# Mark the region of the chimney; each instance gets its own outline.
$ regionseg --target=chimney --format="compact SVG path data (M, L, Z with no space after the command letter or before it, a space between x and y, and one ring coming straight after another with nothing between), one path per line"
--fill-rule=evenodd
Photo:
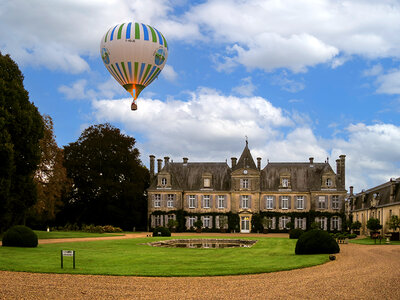
M236 157L232 157L231 160L232 164L232 168L234 168L236 166L237 158Z
M164 157L164 165L167 165L169 162L169 157L165 156L167 157Z
M187 165L188 161L188 158L184 157L183 160L183 164L186 165Z
M345 189L345 159L346 155L341 155L339 156L340 160L340 171L342 188Z
M310 166L310 167L314 167L313 162L314 158L312 157L309 158Z
M261 157L257 157L257 166L258 170L261 170L261 160L262 158Z
M396 180L392 178L390 180L390 202L394 202L395 194L395 192Z
M340 159L337 159L336 162L336 173L340 178L340 168L341 164L340 163Z
M157 170L158 174L161 170L162 168L162 159L157 159L158 171Z
M350 195L353 195L353 186L348 187L350 188Z
M150 175L153 176L154 176L154 170L155 164L154 166L155 162L155 156L153 155L149 155L150 159Z

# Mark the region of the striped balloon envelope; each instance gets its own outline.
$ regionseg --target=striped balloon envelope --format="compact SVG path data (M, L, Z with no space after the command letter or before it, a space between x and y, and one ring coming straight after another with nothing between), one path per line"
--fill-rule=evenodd
M100 44L100 50L102 59L105 66L118 83L122 85L133 97L133 102L131 107L132 111L137 109L136 100L143 89L155 80L165 65L168 55L168 46L165 38L158 30L153 27L140 23L130 22L115 25L108 30L103 37Z

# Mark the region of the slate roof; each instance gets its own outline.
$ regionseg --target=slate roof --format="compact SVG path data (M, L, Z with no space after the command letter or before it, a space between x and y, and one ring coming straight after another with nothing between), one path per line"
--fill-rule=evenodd
M290 174L291 190L300 191L313 191L321 189L321 179L323 174L327 172L334 172L329 164L330 163L313 163L311 168L310 163L282 162L277 162L275 163L268 163L261 173L261 178L262 190L273 191L279 190L280 180L280 174L285 173Z
M246 141L246 145L237 163L232 169L232 171L234 171L241 168L256 169L257 169L256 165L254 161L250 151L248 147L248 143Z
M354 195L355 203L354 210L362 209L362 205L364 202L364 209L367 209L371 207L371 202L374 198L374 195L379 193L378 200L378 207L387 205L393 203L400 202L400 177L396 179L395 178L394 182L389 181L381 185L372 188L360 193ZM395 185L394 192L395 197L393 202L390 202L390 192L392 183Z
M162 168L161 172L167 171L171 176L171 181L172 189L193 190L200 190L203 186L202 176L206 173L212 174L211 189L218 191L225 191L230 190L230 176L231 170L226 162L203 162L179 163L169 162ZM150 189L156 189L157 185L157 181L155 180L151 183Z

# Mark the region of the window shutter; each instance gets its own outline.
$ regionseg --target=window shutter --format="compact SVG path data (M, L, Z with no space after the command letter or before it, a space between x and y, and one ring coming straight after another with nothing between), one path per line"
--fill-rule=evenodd
M219 216L218 214L215 218L215 227L218 229L220 227L219 222Z
M239 208L242 208L242 196L239 196Z
M243 188L243 179L240 179L240 188Z
M288 196L288 209L291 209L291 201L292 197L290 196Z
M213 226L213 218L214 217L210 216L210 221L209 228L212 228Z
M268 196L264 195L263 200L261 204L260 210L263 210L267 208L267 197Z
M201 220L203 225L202 227L204 227L204 216L201 216Z
M282 196L279 196L279 209L283 208L282 207ZM280 227L281 227L281 226L280 225Z
M195 206L197 209L198 205L198 195L195 195Z
M214 199L213 195L210 195L210 208L214 208L213 201L213 197Z
M155 196L153 193L152 196L151 207L152 207L156 206L154 204L155 200ZM153 218L152 221L153 223Z
M168 224L168 215L165 215L164 218L164 226L166 227Z
M273 196L273 208L276 209L276 196Z
M177 206L175 206L176 200L176 194L173 194L172 206L175 207Z
M189 229L190 228L189 223L189 217L186 217L186 225L185 223L186 229Z
M342 230L342 219L340 216L338 219L338 229L339 231Z
M155 224L154 215L151 215L151 228L154 228L155 226Z
M329 198L326 194L325 197L325 209L329 209Z
M307 196L304 196L303 199L303 208L306 209L307 209Z
M282 221L282 217L279 217L279 229L282 229L283 228Z
M249 201L248 205L249 203L248 208L250 208L252 207L252 197L253 196L249 195Z
M204 195L202 195L201 207L204 208L205 204L204 197Z
M325 225L324 230L327 230L327 222L328 224L327 219L325 216L325 223L324 221Z

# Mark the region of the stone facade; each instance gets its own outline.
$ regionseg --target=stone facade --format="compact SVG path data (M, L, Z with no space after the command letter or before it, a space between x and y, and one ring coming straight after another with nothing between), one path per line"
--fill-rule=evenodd
M350 193L347 210L352 219L353 222L358 221L361 223L360 234L369 234L366 224L370 218L375 218L379 219L381 225L383 226L382 231L384 233L390 231L387 224L392 215L400 216L400 177L396 179L393 179L383 184L361 192L357 194L353 194L353 187L350 187Z
M284 231L288 229L291 221L292 227L306 229L310 227L312 222L319 222L321 227L326 230L341 230L344 213L344 202L346 196L345 183L345 158L343 154L337 161L337 173L333 171L328 161L321 163L315 163L312 158L307 162L288 163L284 162L268 162L265 167L261 170L261 158L257 158L256 166L247 143L239 159L232 157L230 166L225 162L198 162L190 163L186 157L182 162L170 162L168 157L164 157L164 166L162 166L162 160L158 158L158 169L156 174L154 170L155 157L151 154L150 161L151 185L147 191L149 224L151 228L158 226L167 226L169 219L180 221L179 229L184 230L193 229L195 220L201 219L204 229L213 230L227 229L244 233L266 229L273 231Z

